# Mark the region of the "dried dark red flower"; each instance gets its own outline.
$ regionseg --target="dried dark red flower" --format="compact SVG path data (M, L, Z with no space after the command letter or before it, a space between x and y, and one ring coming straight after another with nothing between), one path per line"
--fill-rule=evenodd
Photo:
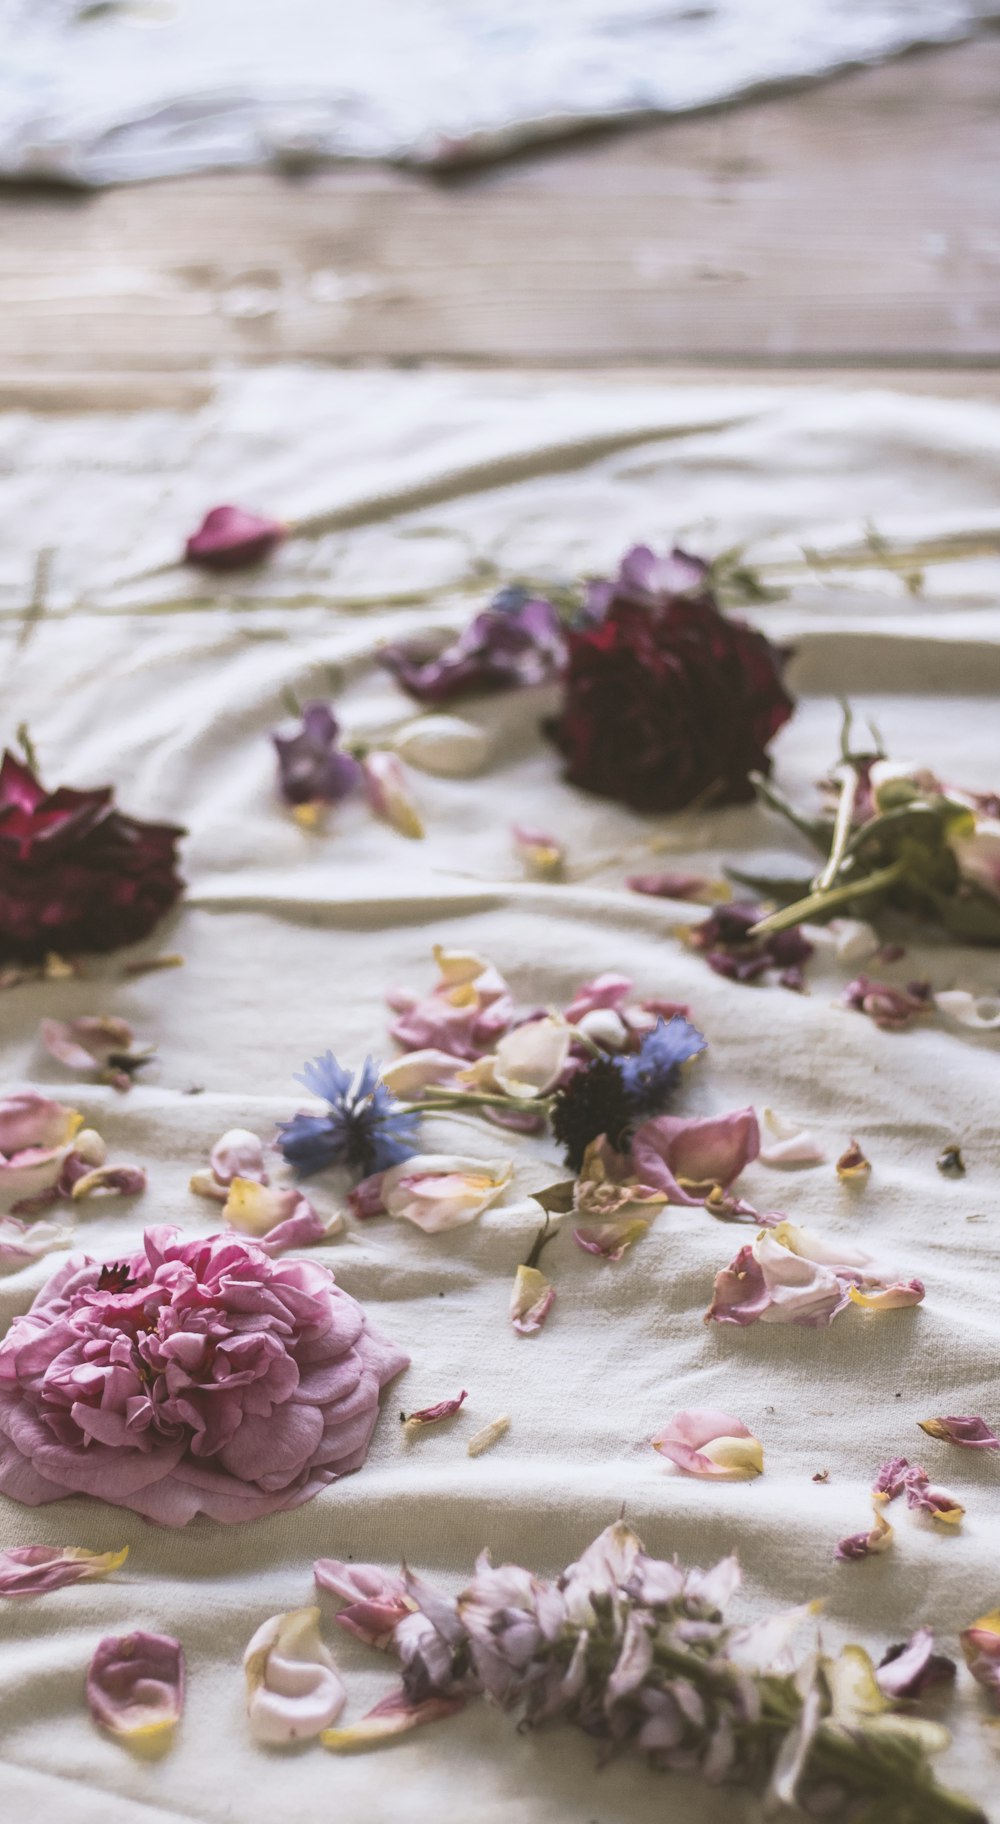
M576 786L620 801L640 811L673 811L699 800L714 804L746 802L753 798L750 773L771 771L767 745L792 712L793 702L781 680L786 655L745 623L723 615L708 587L673 589L667 567L659 585L637 592L630 582L637 552L628 553L601 621L570 628L562 710L545 730L566 759L566 777Z
M178 898L184 884L176 870L176 847L183 830L175 826L142 822L124 815L114 806L112 788L78 791L65 786L48 793L30 768L7 751L0 766L0 961L38 962L49 953L105 952L143 939Z

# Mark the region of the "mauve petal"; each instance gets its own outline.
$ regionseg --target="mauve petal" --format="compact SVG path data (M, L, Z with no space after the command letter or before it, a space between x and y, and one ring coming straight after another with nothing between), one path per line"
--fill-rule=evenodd
M125 1637L106 1637L99 1643L88 1668L86 1682L87 1701L94 1721L118 1736L148 1741L162 1737L176 1725L183 1707L185 1676L183 1649L173 1637L137 1631Z
M636 1175L646 1184L664 1191L671 1202L688 1205L701 1203L715 1183L727 1188L758 1155L760 1139L755 1111L750 1107L719 1116L689 1118L661 1115L645 1123L635 1132L630 1151Z
M243 1660L247 1683L247 1706L252 1733L257 1740L274 1746L314 1737L333 1722L344 1706L347 1694L332 1657L320 1639L318 1629L319 1609L312 1606L270 1618L259 1627L246 1648Z
M287 527L281 522L265 518L234 505L221 505L208 511L198 529L187 538L185 548L185 561L208 568L228 569L259 562L287 533Z
M0 1552L0 1597L12 1598L37 1595L80 1581L102 1577L119 1568L128 1556L128 1546L118 1551L100 1554L76 1547L55 1548L38 1545L12 1548Z

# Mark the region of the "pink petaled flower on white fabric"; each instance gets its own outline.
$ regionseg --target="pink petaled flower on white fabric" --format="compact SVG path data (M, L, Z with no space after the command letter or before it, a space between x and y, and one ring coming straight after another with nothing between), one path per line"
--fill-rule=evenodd
M739 1419L715 1409L694 1409L677 1413L664 1429L652 1439L652 1447L686 1473L696 1477L733 1480L753 1478L762 1473L764 1465L763 1448L760 1442Z
M715 1185L727 1189L759 1153L760 1137L756 1113L751 1107L716 1116L689 1118L667 1115L657 1116L638 1127L631 1144L631 1160L636 1174L646 1185L662 1190L671 1204L694 1205L703 1203Z
M105 1265L81 1255L69 1259L0 1342L0 1491L31 1507L76 1494L89 1494L167 1525L184 1525L200 1511L225 1523L292 1509L363 1464L376 1421L380 1390L409 1363L405 1352L370 1328L363 1309L337 1286L327 1269L302 1260L272 1261L260 1247L232 1234L188 1241L174 1229L147 1229L142 1250Z
M395 1167L365 1179L348 1196L353 1213L361 1219L386 1214L410 1222L430 1235L445 1232L472 1222L501 1198L514 1176L511 1161L487 1161L461 1156L417 1154Z
M734 1260L716 1276L713 1299L705 1320L744 1326L760 1321L814 1327L826 1327L850 1302L885 1308L918 1304L925 1297L921 1281L898 1282L875 1268L869 1255L839 1244L834 1245L786 1220L759 1232L753 1243L741 1248Z
M469 1062L493 1050L514 1019L514 1002L508 985L493 964L471 953L450 951L435 945L434 954L440 977L430 995L422 997L407 990L393 990L386 998L397 1017L389 1028L394 1039L406 1052L432 1050Z

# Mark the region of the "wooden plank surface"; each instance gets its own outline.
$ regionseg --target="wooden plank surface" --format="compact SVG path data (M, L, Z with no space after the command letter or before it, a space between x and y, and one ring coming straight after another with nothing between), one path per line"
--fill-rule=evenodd
M555 365L645 364L917 366L988 365L1000 360L1000 39L921 54L790 94L688 119L587 139L445 180L360 164L294 179L266 173L218 174L85 196L13 189L0 192L0 385L57 400L64 386L100 387L127 403L138 380L155 397L193 396L212 365L224 361L428 359Z

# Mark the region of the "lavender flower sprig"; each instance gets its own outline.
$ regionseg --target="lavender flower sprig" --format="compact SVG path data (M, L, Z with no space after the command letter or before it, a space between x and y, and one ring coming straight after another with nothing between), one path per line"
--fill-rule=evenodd
M772 1804L809 1816L851 1819L856 1824L985 1824L985 1815L974 1802L937 1786L927 1758L949 1740L941 1726L898 1711L882 1692L865 1649L848 1645L835 1660L818 1651L788 1671L790 1641L819 1605L813 1603L744 1628L727 1621L724 1611L741 1578L734 1557L703 1571L648 1557L636 1534L621 1520L604 1531L573 1566L551 1583L514 1564L494 1567L484 1552L467 1587L455 1600L440 1594L410 1572L388 1577L380 1568L320 1560L316 1581L348 1602L337 1618L354 1635L394 1653L401 1663L402 1684L356 1725L325 1731L320 1740L336 1752L367 1746L459 1710L471 1696L484 1695L517 1716L521 1729L568 1721L604 1743L604 1759L629 1749L644 1754L653 1768L766 1790Z

